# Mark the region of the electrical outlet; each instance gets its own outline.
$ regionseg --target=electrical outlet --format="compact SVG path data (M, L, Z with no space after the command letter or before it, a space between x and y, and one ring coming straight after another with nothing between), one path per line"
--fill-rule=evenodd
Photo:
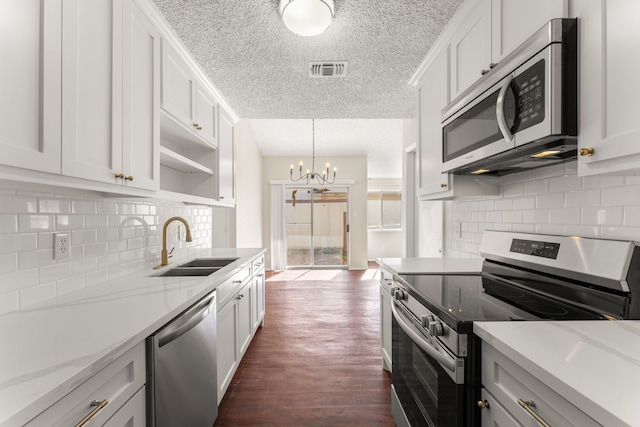
M54 252L53 256L54 260L64 259L69 258L69 233L54 233Z
M454 224L454 238L461 238L461 222L457 221Z

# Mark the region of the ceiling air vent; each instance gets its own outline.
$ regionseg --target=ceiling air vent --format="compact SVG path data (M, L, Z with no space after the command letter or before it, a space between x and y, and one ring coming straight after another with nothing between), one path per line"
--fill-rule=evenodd
M309 62L309 77L343 77L345 76L348 63L347 61L336 61L332 62Z

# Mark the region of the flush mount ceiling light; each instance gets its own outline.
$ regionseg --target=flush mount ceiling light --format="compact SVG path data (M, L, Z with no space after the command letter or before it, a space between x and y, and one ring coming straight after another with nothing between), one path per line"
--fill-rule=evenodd
M314 36L319 34L326 30L331 23L334 16L334 0L281 0L279 6L280 13L284 23L289 30L298 35L307 36Z

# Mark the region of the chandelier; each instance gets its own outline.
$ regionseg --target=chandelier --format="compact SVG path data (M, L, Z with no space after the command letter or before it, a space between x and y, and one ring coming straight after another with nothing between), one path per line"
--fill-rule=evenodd
M322 172L322 174L315 172L315 120L312 118L312 162L311 169L307 169L305 174L302 173L303 167L303 162L299 161L299 177L295 178L293 177L294 165L290 165L290 178L292 182L305 181L308 185L311 181L315 181L319 184L333 184L335 181L337 169L335 166L333 169L333 175L331 179L329 179L330 164L326 162L325 168Z

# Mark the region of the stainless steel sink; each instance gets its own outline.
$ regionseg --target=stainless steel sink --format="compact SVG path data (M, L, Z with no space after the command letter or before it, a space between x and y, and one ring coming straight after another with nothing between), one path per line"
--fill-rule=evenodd
M222 267L205 267L199 268L187 267L185 268L180 266L169 269L158 274L152 275L155 277L164 277L187 276L207 276L214 273Z
M190 268L211 267L215 267L220 268L225 266L237 260L239 258L197 258L187 263L179 265L179 268Z

